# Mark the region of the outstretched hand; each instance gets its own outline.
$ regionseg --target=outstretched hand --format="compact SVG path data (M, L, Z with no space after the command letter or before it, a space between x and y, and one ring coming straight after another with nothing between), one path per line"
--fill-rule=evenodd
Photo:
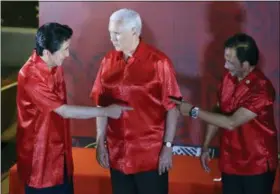
M187 102L183 100L179 100L178 98L178 100L173 98L170 98L170 101L174 102L177 106L178 111L179 110L182 115L184 115L188 116L190 111L193 106Z
M105 114L106 116L111 118L116 119L120 118L123 111L129 111L133 110L133 108L128 106L123 106L114 104L112 105L111 105L105 108Z

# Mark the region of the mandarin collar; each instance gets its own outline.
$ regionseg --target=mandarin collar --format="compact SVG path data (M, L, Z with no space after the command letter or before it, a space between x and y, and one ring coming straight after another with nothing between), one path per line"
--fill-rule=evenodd
M32 54L31 59L34 63L39 71L42 71L43 73L52 74L56 71L57 67L58 66L52 67L50 70L46 63L36 52L36 50L34 50Z
M235 84L240 85L247 85L245 86L249 87L253 85L257 83L256 82L259 72L259 70L255 67L247 76L240 81L238 81L238 78L234 76L230 75L231 78Z
M143 55L146 51L146 43L141 39L143 38L140 38L138 46L137 46L135 51L130 58L138 59L143 56ZM121 51L119 51L118 54L121 59L123 56L123 52Z

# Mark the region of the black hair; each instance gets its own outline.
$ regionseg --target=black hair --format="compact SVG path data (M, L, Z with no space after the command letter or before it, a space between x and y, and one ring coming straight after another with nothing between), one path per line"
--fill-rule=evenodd
M250 65L253 66L257 65L257 64L259 60L259 50L257 45L254 39L250 36L244 33L239 33L230 37L225 41L224 46L226 48L232 48L236 50L236 54L239 61L242 63L246 61L249 62Z
M53 53L60 49L60 48L64 41L66 41L72 37L73 31L69 26L60 24L58 23L47 23L43 25L37 30L36 37L36 53L41 56L43 55L43 50L45 49Z

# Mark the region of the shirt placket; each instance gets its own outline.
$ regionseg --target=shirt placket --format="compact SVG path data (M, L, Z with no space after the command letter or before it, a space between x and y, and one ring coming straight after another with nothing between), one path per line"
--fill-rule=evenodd
M122 60L124 67L123 77L121 85L121 91L123 95L126 91L127 83L125 83L126 81L126 77L127 77L129 73L129 69L132 64L134 63L135 59L134 57L130 57L127 61L126 63L124 60ZM127 145L128 147L127 143L126 139L125 139L124 140L124 148L123 152L124 154L124 158L129 158L127 154ZM126 120L124 118L123 120L123 126L125 130L127 130ZM127 163L131 163L129 162L124 162L125 166L125 170L127 167ZM125 131L124 131L124 134L127 132ZM125 135L124 135L124 139L125 137Z

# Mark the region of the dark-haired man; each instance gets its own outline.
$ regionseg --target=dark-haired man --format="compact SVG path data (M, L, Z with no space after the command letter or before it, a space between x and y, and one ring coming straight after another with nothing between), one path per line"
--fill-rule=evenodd
M257 67L259 57L259 53L257 45L254 39L248 35L242 33L230 37L225 43L225 67L228 71L224 76L218 94L218 112L211 112L205 111L184 101L172 100L177 103L181 113L195 118L199 118L209 123L205 137L201 157L201 164L206 171L209 171L207 163L209 159L208 147L210 142L217 132L220 127L221 131L220 156L219 166L222 173L223 194L271 194L278 162L277 155L277 132L274 120L273 104L275 99L275 90L268 78Z
M31 56L21 69L18 75L17 106L18 116L17 137L17 164L19 175L25 185L25 194L73 194L73 188L72 178L73 172L73 166L71 144L71 139L68 118L85 119L96 117L110 117L114 119L119 118L123 110L129 110L132 108L115 105L111 105L105 108L89 107L67 105L66 97L65 84L63 77L62 64L65 58L69 56L69 47L73 31L70 27L56 23L48 23L39 28L36 35L36 48Z

